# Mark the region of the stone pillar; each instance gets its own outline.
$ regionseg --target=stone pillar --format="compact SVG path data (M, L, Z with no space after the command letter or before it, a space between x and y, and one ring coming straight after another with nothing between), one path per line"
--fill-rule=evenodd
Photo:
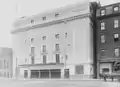
M30 80L31 76L31 71L32 70L28 69L28 77Z

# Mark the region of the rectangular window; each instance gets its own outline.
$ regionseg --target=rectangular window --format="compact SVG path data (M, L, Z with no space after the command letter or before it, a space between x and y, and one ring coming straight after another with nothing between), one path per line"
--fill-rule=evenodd
M31 43L33 43L34 42L34 38L31 38Z
M4 59L4 68L6 68L6 61Z
M119 10L119 8L120 7L116 6L113 8L114 12L115 12Z
M103 68L102 71L102 73L108 73L109 72L109 68Z
M46 17L41 18L44 20L46 20Z
M34 59L35 59L33 55L31 58L31 64L34 64Z
M105 57L105 50L103 48L100 53L101 57Z
M60 54L56 54L56 63L59 64L60 62Z
M42 39L45 40L46 40L46 36L43 36Z
M67 38L67 33L65 33L65 38Z
M31 55L32 57L35 53L35 47L31 47Z
M105 30L105 22L101 22L101 30Z
M114 49L115 57L119 57L120 55L120 49L118 48L116 48Z
M114 28L118 28L119 26L119 21L118 20L114 20Z
M55 38L58 39L60 38L58 33L57 35L56 33Z
M25 64L27 64L27 58L25 58Z
M105 35L101 35L101 43L105 43Z
M60 51L60 45L58 44L55 45L55 50L58 51Z
M46 45L43 45L43 52L46 52Z
M119 34L114 34L114 42L120 41L119 40Z
M46 55L43 55L43 63L46 64Z
M105 10L101 10L101 16L104 16L105 14Z

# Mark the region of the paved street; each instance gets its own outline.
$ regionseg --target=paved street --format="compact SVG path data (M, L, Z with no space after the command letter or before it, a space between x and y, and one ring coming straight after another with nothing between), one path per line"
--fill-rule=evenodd
M88 80L83 80L85 81L81 80L12 80L4 79L0 79L0 86L3 87L120 87L119 83L120 85L120 83L116 82L106 82L102 81Z

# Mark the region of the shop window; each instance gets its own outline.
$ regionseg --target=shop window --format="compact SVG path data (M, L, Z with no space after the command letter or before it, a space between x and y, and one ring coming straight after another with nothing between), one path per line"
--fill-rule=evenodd
M102 71L102 73L109 73L109 68L103 68Z

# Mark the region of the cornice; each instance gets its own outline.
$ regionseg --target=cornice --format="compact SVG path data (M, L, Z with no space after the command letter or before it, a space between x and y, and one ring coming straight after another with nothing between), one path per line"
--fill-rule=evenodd
M11 30L13 31L10 33L15 34L22 32L25 32L31 30L39 28L46 27L53 25L67 22L79 19L83 19L84 18L89 17L90 13L85 13L87 14L78 15L67 18L62 19L49 22L46 23L33 25L28 27L16 29L17 30Z

